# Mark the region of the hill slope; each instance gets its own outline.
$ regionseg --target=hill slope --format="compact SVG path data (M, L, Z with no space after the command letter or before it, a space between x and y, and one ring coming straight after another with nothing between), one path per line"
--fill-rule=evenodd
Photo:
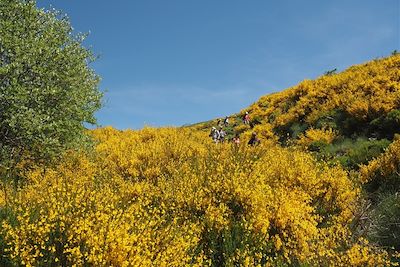
M399 147L400 119L400 54L394 54L388 57L353 66L341 73L324 75L315 80L306 80L281 92L264 96L247 108L232 116L233 123L227 128L231 135L240 134L242 139L248 140L252 132L256 132L263 142L271 141L286 147L303 150L310 153L321 162L333 165L339 164L350 172L355 183L360 184L363 191L365 205L360 207L364 215L360 226L370 239L382 246L400 249L400 227L398 223L400 219L400 151ZM215 125L215 120L194 126L200 130ZM249 125L245 125L241 119L247 111L251 119Z
M96 142L93 150L87 149L68 151L59 161L45 166L39 162L27 161L20 166L20 185L2 181L0 193L0 266L268 266L389 266L397 262L400 249L400 140L396 135L399 131L399 55L394 56L351 68L343 73L321 77L314 81L305 81L280 93L263 97L240 114L232 117L225 129L231 134L240 133L243 141L239 144L226 142L214 144L208 135L209 127L215 125L215 120L189 127L119 131L109 127L88 131ZM261 144L250 146L245 142L254 130L262 139ZM250 123L244 125L240 117L246 111L250 113Z
M261 97L258 101L239 113L232 116L234 131L238 133L249 131L260 130L262 138L269 138L274 135L284 142L287 138L298 138L300 134L311 128L324 129L330 128L337 131L339 135L350 137L356 135L377 138L386 138L393 139L394 134L400 126L400 55L396 54L386 58L373 60L364 64L353 66L341 73L322 76L315 80L305 80L295 86L278 93L271 94ZM246 110L251 116L250 128L245 126L240 121ZM196 125L196 129L204 129L215 123L216 120Z
M321 128L329 127L339 131L341 135L350 136L354 134L367 136L392 138L399 125L400 91L400 55L394 55L387 58L374 60L365 64L354 66L339 74L325 75L313 81L306 80L295 86L279 93L265 96L251 106L247 110L253 118L253 124L270 124L275 132L283 134L288 133L293 137L297 137L294 125L299 124L302 131L310 127Z

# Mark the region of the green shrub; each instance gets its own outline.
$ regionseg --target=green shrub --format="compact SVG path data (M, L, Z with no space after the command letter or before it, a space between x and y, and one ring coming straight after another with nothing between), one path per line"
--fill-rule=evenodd
M370 124L371 131L373 131L377 136L384 137L389 139L393 139L395 134L400 132L400 109L396 109L391 111L384 116L378 118L371 121Z
M310 144L308 148L309 151L314 152L319 152L325 148L325 147L329 145L329 144L324 141L318 140L320 141L315 141Z
M370 235L370 239L384 247L393 248L398 251L400 250L400 196L398 192L394 194L389 194L382 198L381 202L378 204L373 213L373 217L374 225L373 230Z
M316 148L314 151L319 151L320 153L317 157L332 160L339 161L342 166L349 169L358 169L360 164L366 164L370 160L382 153L383 153L385 148L389 146L390 142L389 140L385 139L378 140L368 139L364 137L360 137L356 139L346 138L340 139L333 143L328 145L319 144L315 144Z

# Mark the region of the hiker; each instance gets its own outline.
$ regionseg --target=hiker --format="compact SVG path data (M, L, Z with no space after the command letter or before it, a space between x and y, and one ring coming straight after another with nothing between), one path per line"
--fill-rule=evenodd
M224 120L224 125L226 128L229 124L229 118L227 115Z
M236 134L233 138L232 140L235 145L239 146L240 145L240 141L239 134Z
M223 143L225 139L226 133L222 128L222 126L219 131L219 139L221 143Z
M220 139L220 134L218 130L214 127L213 126L209 135L215 143L218 143L219 137Z
M254 146L259 144L262 142L258 139L257 134L256 132L253 132L251 137L248 143L248 145Z
M245 124L249 124L250 122L250 117L248 112L246 110L246 112L243 118L243 123Z
M217 127L222 127L223 125L222 121L223 120L219 119L217 121Z

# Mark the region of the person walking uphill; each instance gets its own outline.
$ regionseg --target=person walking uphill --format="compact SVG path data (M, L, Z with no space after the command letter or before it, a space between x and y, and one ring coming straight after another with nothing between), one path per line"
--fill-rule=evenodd
M239 134L236 134L233 138L232 140L235 145L238 146L240 145L240 139Z
M218 119L217 122L217 127L222 127L223 125L223 123L221 119Z
M226 128L229 124L229 118L227 115L224 120L224 125Z
M220 138L220 132L214 127L213 126L209 135L215 143L219 143L218 142Z
M247 111L243 117L243 123L246 124L250 124L250 117L248 112Z
M259 145L261 142L259 138L257 137L257 133L255 132L253 132L251 137L248 143L248 145L255 146L255 145Z
M226 133L223 129L222 126L219 131L219 141L222 143L225 141Z

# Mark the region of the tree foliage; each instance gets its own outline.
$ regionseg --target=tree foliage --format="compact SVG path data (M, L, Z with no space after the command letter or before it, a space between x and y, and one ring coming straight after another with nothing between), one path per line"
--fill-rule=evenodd
M84 137L84 123L95 124L94 112L100 107L101 93L98 89L99 78L89 66L95 58L91 51L85 48L82 44L85 36L80 34L74 34L68 18L55 10L48 11L36 8L36 1L2 0L0 4L0 147L2 170L15 168L22 158L27 157L37 161L47 161L66 149L82 144Z

